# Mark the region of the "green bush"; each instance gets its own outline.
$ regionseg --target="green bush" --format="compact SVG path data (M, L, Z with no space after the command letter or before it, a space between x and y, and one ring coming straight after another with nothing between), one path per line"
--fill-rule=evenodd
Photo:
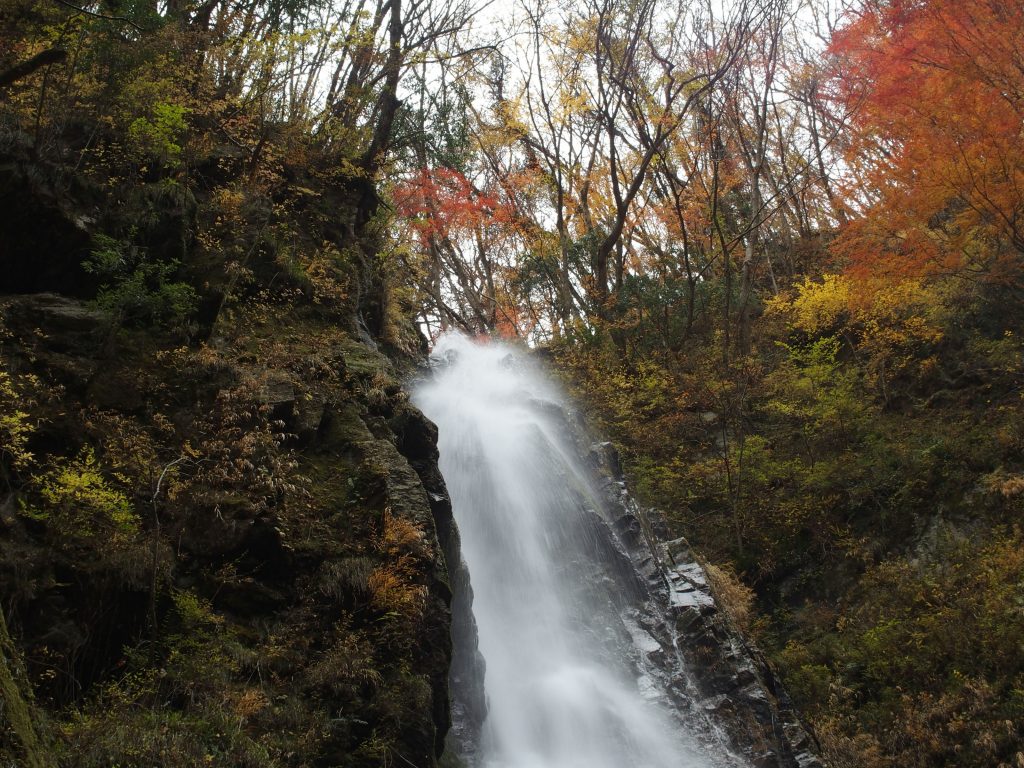
M198 298L194 289L188 283L173 280L179 265L174 261L164 263L148 261L145 250L103 234L95 236L95 247L83 265L85 270L100 277L102 284L96 299L96 305L113 318L116 323L128 325L136 324L177 326L183 324L196 309Z
M139 117L132 122L128 130L129 145L140 155L156 158L165 165L176 165L181 161L183 137L187 129L186 117L189 110L184 106L162 102L154 103L149 117Z

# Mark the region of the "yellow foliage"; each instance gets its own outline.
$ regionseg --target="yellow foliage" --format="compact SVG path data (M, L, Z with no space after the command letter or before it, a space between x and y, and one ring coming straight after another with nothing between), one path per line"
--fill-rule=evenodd
M888 341L910 339L933 343L941 339L941 330L933 318L943 305L942 298L934 288L916 279L858 281L855 291L853 279L845 275L824 274L819 282L806 278L797 286L794 298L783 295L767 300L770 310L792 313L792 325L807 334L816 335L832 331L845 320L849 325L863 328L866 336L888 334Z
M796 286L797 295L793 298L789 299L781 295L768 301L769 308L778 311L791 311L793 315L793 326L809 334L817 334L834 328L850 310L851 282L846 276L834 274L824 274L820 283L807 278Z
M223 617L213 612L212 603L189 590L173 590L172 597L175 610L185 632L194 633L202 629L221 625L225 622Z
M880 385L884 394L887 380L904 373L919 377L930 375L937 364L929 349L943 340L944 299L937 288L918 279L853 279L847 275L825 274L820 281L805 280L796 286L796 296L780 296L768 301L769 310L787 315L793 327L811 336L821 336L843 332L843 336L861 353L866 355L865 368L871 379Z
M15 467L31 463L32 455L27 449L27 442L32 430L29 420L29 415L22 408L25 404L23 397L7 372L0 370L0 462L8 462Z
M394 562L375 568L369 576L368 585L371 595L371 603L376 609L386 613L394 613L410 618L417 617L426 597L427 591L425 586L417 584L413 581L414 572L411 560L406 554Z
M325 242L322 247L309 254L300 255L299 261L313 290L313 303L341 303L348 297L348 289L344 275L345 256L338 251L332 244Z
M725 568L705 562L703 566L708 578L709 585L715 598L738 627L745 631L749 630L753 611L754 593L752 589L743 583L731 568Z
M257 714L265 708L270 703L266 695L259 688L248 688L237 698L232 707L235 715L242 721L243 721Z
M47 506L37 517L52 520L65 535L74 536L110 535L115 541L134 536L139 530L138 519L127 496L109 485L91 448L86 447L71 461L55 468L44 475L41 482L40 495Z
M1008 499L1024 493L1024 474L1008 472L1001 467L982 477L982 486L990 492L997 493Z
M375 545L378 551L387 558L386 562L375 568L368 577L367 584L370 594L370 601L374 608L384 613L398 614L409 619L415 619L419 617L427 595L426 587L416 582L417 571L415 554L421 557L430 557L430 552L424 541L425 535L413 522L394 515L389 507L384 512L381 528L376 537Z
M874 321L880 324L902 326L908 334L927 341L938 341L942 335L934 318L943 307L943 299L935 287L916 279L898 280L880 280L868 282L856 294L851 308L855 317L863 322Z
M377 538L377 547L382 553L392 556L398 556L402 553L417 549L424 544L424 533L411 521L395 516L388 507L384 512L383 520L380 532Z

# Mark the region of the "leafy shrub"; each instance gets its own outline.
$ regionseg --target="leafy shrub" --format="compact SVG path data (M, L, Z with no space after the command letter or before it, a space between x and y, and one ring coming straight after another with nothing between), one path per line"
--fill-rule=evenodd
M149 117L139 117L132 122L128 130L129 144L139 155L153 157L166 165L176 165L181 161L183 137L187 129L186 117L189 111L185 106L158 101L153 106Z
M368 583L371 605L383 614L417 621L422 614L427 595L426 587L416 582L417 573L415 553L423 553L425 534L411 522L392 514L391 509L386 509L374 546L386 560L370 573Z
M28 442L33 430L29 414L23 408L28 405L22 391L7 372L0 368L0 475L9 487L8 470L28 466L33 458L28 449Z
M38 495L41 502L40 506L25 509L26 514L50 524L57 535L72 543L96 537L109 537L114 544L124 543L134 538L139 533L139 520L128 497L110 484L103 474L94 452L90 447L85 447L70 461L60 463L40 477Z
M277 764L265 746L252 739L242 727L268 705L262 690L242 683L246 654L233 627L212 610L211 603L190 590L174 590L171 595L173 607L166 621L162 638L153 648L148 644L126 651L126 673L110 681L62 725L62 765L71 768L157 765L178 768L202 765L253 768L268 768ZM162 659L158 669L151 664L153 654Z
M172 326L181 325L196 309L198 298L194 289L186 283L172 280L178 268L178 262L159 263L147 260L145 251L124 241L100 234L95 236L95 247L83 265L85 270L100 277L103 282L96 300L97 306L108 314L119 324L160 324Z

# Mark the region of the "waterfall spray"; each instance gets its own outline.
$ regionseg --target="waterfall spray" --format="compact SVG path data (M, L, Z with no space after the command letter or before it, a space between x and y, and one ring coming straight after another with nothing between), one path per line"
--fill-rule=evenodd
M416 391L415 402L439 427L440 466L451 497L474 594L473 610L479 631L479 649L486 663L484 686L488 710L475 760L485 768L702 768L739 765L726 749L712 750L687 723L656 679L643 673L643 637L630 622L627 607L636 603L643 586L600 518L601 498L557 414L561 395L525 356L500 343L475 343L457 334L440 339L432 356L438 363L433 377Z

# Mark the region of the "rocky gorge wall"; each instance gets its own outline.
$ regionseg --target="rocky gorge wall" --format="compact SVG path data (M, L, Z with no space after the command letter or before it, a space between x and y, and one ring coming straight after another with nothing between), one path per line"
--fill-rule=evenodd
M652 642L640 646L649 665L666 678L674 703L683 713L697 711L708 720L709 726L723 730L728 743L756 768L820 768L819 747L798 716L785 689L761 652L734 625L710 586L708 575L684 538L661 539L668 531L658 510L642 508L630 495L616 455L610 443L593 444L588 455L604 479L603 486L611 513L610 523L628 556L645 583L648 609L639 615L640 633Z
M456 693L454 738L465 754L486 712L471 612L471 579L462 564L451 508L437 464L437 430L408 400L401 384L410 374L370 345L301 311L241 316L199 349L172 348L142 332L124 332L112 344L105 317L80 301L49 293L0 298L3 363L31 429L32 466L12 467L0 504L0 601L31 684L21 686L36 725L33 764L78 766L140 763L167 765L379 765L384 758L429 767L441 757L450 723L449 684ZM683 539L666 542L657 512L641 508L629 494L612 447L591 441L571 415L564 422L604 489L605 505L594 517L607 542L596 556L620 560L634 610L631 628L645 672L663 679L682 717L698 717L757 768L820 766L813 745L770 668L719 608L706 576ZM94 503L99 490L124 497L137 514L131 527L116 531ZM4 766L26 763L26 746L6 707L0 749ZM454 635L467 653L451 658L452 587L457 593ZM83 487L61 492L59 477ZM97 466L82 465L88 449Z
M406 399L397 365L372 345L303 305L243 308L220 322L206 344L188 347L148 331L125 328L112 335L108 318L83 301L52 294L0 296L5 410L23 429L25 454L15 460L5 444L5 471L0 493L0 601L15 649L4 648L5 667L28 670L18 698L31 709L36 743L15 726L13 701L0 710L0 765L377 766L383 762L430 766L440 755L449 723L450 599L448 562L459 562L451 513L437 467L434 429Z

